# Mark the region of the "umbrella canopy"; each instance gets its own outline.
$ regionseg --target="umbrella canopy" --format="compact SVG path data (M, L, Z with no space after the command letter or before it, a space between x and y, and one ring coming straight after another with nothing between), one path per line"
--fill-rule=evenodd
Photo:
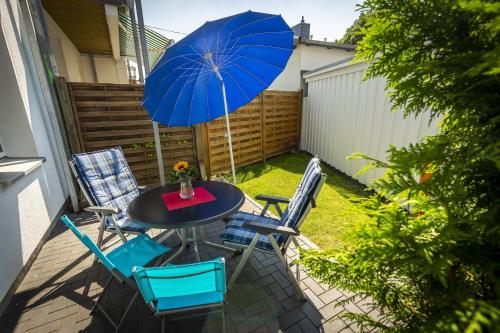
M274 15L250 11L208 22L166 50L163 56L147 78L145 83L144 106L153 120L168 126L188 126L198 123L210 121L225 114L225 102L227 112L232 112L254 99L259 93L267 88L285 67L293 49L293 32L280 15ZM220 88L225 84L225 89Z

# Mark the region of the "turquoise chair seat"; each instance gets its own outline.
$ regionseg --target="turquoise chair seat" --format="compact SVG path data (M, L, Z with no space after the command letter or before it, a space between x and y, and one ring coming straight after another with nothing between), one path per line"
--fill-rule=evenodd
M135 266L143 266L169 251L170 249L158 243L146 235L141 234L136 237L128 241L119 247L113 250L107 254L108 259L114 264L117 270L127 278L132 278L132 268Z
M137 284L146 302L151 305L152 309L157 315L170 310L178 310L184 308L191 308L204 307L222 303L226 292L225 269L224 259L218 258L213 260L200 263L147 268L137 267L134 272L134 276Z
M169 252L170 248L157 243L146 234L141 234L127 241L108 253L103 252L88 236L80 231L67 216L62 216L61 220L89 250L93 252L97 258L111 274L103 289L102 293L95 302L92 308L91 313L98 309L103 313L106 318L115 329L115 333L119 330L139 293L137 290L122 315L119 322L115 322L100 303L107 290L108 292L111 281L115 278L121 283L134 287L138 287L133 277L133 267L138 266L142 266L151 263L156 259L161 261L163 256Z

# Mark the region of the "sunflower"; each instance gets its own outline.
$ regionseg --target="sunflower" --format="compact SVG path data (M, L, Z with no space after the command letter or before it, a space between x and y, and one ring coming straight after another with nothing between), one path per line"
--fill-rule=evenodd
M189 165L186 161L180 161L173 166L173 170L176 172L181 171L186 171L188 169Z

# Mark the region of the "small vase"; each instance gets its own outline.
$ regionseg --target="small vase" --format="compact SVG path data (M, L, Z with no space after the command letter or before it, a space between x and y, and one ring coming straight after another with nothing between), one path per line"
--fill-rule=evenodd
M182 199L189 199L193 197L194 195L194 190L191 181L191 177L187 176L188 177L181 177L180 180L180 190L179 194Z

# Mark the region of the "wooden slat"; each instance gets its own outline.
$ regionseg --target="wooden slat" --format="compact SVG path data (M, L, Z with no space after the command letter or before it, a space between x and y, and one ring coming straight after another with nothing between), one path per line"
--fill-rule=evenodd
M66 81L65 77L55 77L54 80L62 112L70 148L73 152L78 153L83 151L82 140L83 142L81 135L79 131L79 126L77 118L73 110L73 103Z
M280 153L296 149L298 144L298 133L300 114L300 92L264 91L251 102L230 115L230 121L234 153L236 166L241 166L257 162ZM208 160L212 174L228 171L230 167L227 138L225 136L225 121L223 117L206 124L206 132L208 152Z
M71 83L69 89L72 95L79 135L84 149L88 151L121 145L132 170L141 184L158 184L158 173L152 126L148 113L142 107L143 85ZM300 122L300 92L264 91L251 102L230 115L230 122L236 166L246 165L264 160L268 157L296 149L299 140ZM160 133L164 163L166 168L170 168L172 164L182 159L192 162L202 161L209 176L228 171L230 166L225 119L221 117L199 127L197 137L193 127L168 128L160 126Z
M153 134L152 123L147 112L142 108L143 86L138 85L118 84L70 83L68 85L74 99L73 109L79 124L79 135L81 136L84 150L90 151L117 146L121 146L128 162L139 184L152 185L159 183L158 168ZM170 168L173 164L182 159L191 163L196 162L193 127L183 127L169 128L160 126L159 130L165 168Z

